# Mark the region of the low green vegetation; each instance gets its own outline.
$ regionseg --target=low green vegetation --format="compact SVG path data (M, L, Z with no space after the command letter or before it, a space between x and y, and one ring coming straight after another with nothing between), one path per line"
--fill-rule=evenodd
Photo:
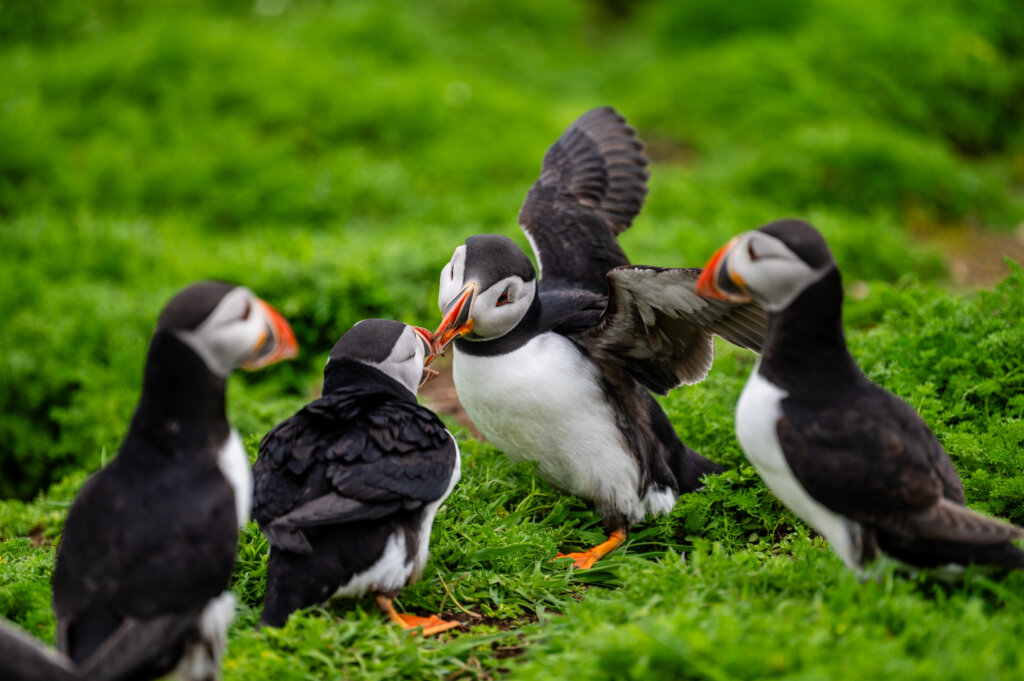
M845 309L851 349L870 377L917 407L951 452L973 507L1024 525L1024 271L1011 263L993 287L953 290L937 236L964 232L1011 245L1024 215L1024 27L1009 0L938 0L924 8L913 0L555 2L239 0L169 2L0 0L0 543L0 615L52 643L49 578L66 508L88 475L113 457L134 407L149 333L164 302L188 281L209 276L244 282L291 320L303 350L298 361L230 379L229 412L251 455L263 434L316 393L325 356L336 338L361 317L392 317L431 327L438 322L436 276L454 247L474 232L502 232L520 240L514 217L546 148L573 118L595 105L614 104L638 127L653 160L648 205L622 242L635 263L698 266L729 236L782 216L804 216L826 233L851 292ZM887 570L863 585L771 496L741 455L732 432L732 409L755 358L723 344L709 379L661 400L683 439L730 469L664 516L638 526L626 546L585 573L550 558L601 540L600 526L582 502L555 491L450 420L463 453L463 479L437 517L430 562L420 582L401 594L400 608L455 617L469 626L435 641L409 637L386 623L369 599L340 601L296 615L282 631L255 631L265 580L266 543L253 524L243 532L233 587L241 603L225 664L225 679L459 679L1022 678L1024 576L964 576L949 582Z

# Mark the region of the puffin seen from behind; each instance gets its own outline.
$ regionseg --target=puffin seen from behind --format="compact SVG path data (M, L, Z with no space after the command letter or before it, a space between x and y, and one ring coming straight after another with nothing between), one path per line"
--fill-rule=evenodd
M287 322L271 307L246 288L216 281L203 281L183 289L164 307L149 347L140 401L116 458L86 482L69 511L57 553L53 584L53 604L57 622L57 648L74 662L83 678L146 680L170 675L186 681L210 681L218 678L227 629L234 613L234 597L227 590L236 557L238 532L249 518L252 482L248 459L239 437L226 419L225 386L228 375L237 367L254 370L296 355L298 346Z
M419 576L427 560L430 533L435 514L460 478L460 456L454 439L434 413L416 403L416 390L432 371L423 367L431 349L431 333L393 320L373 319L359 322L335 343L324 372L323 395L274 428L263 440L255 469L254 515L270 544L266 595L260 624L282 627L292 612L340 596L358 596L370 592L390 619L405 629L422 628L425 635L443 632L459 625L433 616L427 618L398 614L392 602L402 588Z
M755 304L735 305L703 300L693 292L700 270L631 266L616 240L638 214L647 190L647 162L643 144L614 108L604 106L582 115L546 152L540 177L527 194L519 220L542 270L539 282L528 256L511 240L501 235L472 235L458 248L440 275L439 305L444 317L435 335L435 352L454 342L453 372L458 396L475 425L511 459L537 461L539 475L553 485L593 503L610 537L588 551L568 554L579 568L587 568L623 542L630 527L650 513L668 513L681 493L699 489L701 476L723 470L682 443L649 390L662 394L682 384L700 382L711 368L714 333L739 346L759 350L766 316Z
M738 302L756 300L769 311L769 325L762 356L743 390L736 411L736 432L740 445L769 488L800 518L824 536L845 565L860 572L882 552L911 566L926 568L974 563L1009 568L1024 568L1024 553L1009 542L1024 538L1024 530L967 508L963 486L947 452L919 415L907 403L868 380L847 350L841 318L843 291L839 270L822 235L806 222L788 218L737 236L711 257L696 287L701 296Z

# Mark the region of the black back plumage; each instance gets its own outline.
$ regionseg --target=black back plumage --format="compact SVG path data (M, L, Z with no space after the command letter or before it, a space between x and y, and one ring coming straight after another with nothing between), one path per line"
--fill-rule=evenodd
M153 678L169 671L178 661L187 636L194 634L196 617L208 601L226 589L234 564L237 540L237 521L233 491L217 466L217 454L230 434L224 406L224 380L213 375L195 354L166 329L158 329L150 346L141 400L116 459L88 480L70 509L58 551L53 583L53 603L58 622L58 646L81 665L116 632L124 636L128 628L136 644L133 650L104 650L105 655L122 657L116 664L133 670L141 678ZM145 635L153 623L151 639Z
M280 627L291 611L327 599L339 587L379 559L391 534L403 532L410 555L429 538L420 536L423 507L444 497L451 484L458 454L450 434L434 413L418 404L412 392L373 367L346 359L331 359L325 372L325 393L274 428L261 442L259 458L255 466L254 514L272 547L263 623Z
M429 410L419 405L407 389L377 370L356 362L332 361L327 373L345 373L347 380L271 430L261 442L259 458L255 466L254 518L262 525L270 526L296 509L325 495L337 495L351 502L338 507L341 514L324 520L343 522L381 516L399 509L412 510L441 497L448 487L455 461L454 445L443 423Z

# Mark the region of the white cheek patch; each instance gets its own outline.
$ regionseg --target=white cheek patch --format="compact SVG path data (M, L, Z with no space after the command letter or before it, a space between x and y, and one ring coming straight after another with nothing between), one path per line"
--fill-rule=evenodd
M830 268L814 269L794 253L781 241L769 235L757 232L750 235L734 249L729 257L729 269L743 279L748 290L770 311L776 312L785 309L800 293L823 277ZM751 259L748 248L751 242L761 257Z
M262 334L267 333L267 322L252 293L247 289L239 287L226 295L206 319L193 331L175 331L176 335L201 358L212 373L223 378L242 363L252 351ZM249 309L248 319L241 319L248 303Z
M473 306L472 315L474 326L471 336L478 339L492 339L501 337L516 327L529 309L536 294L536 280L525 283L516 275L502 280L479 294ZM509 291L509 302L501 306L497 305L498 298L507 290Z
M399 338L388 357L382 363L366 363L375 367L407 388L415 395L422 377L424 364L424 348L413 328L407 326Z
M466 247L463 245L456 248L452 258L442 271L439 281L439 297L438 301L439 309L443 311L449 302L456 297L461 290L464 282Z

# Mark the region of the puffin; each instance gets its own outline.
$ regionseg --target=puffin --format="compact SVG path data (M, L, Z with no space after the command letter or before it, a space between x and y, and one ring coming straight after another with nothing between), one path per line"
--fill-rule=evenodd
M864 576L866 568L883 555L912 568L961 568L969 563L1011 569L1024 568L1024 553L1010 542L1024 538L1024 530L967 508L962 483L946 450L916 411L901 399L868 380L847 349L842 322L843 289L840 272L824 238L812 225L798 219L783 219L735 237L712 256L698 281L697 292L709 299L759 303L769 311L768 330L761 356L746 384L736 407L735 430L742 449L771 491L801 519L822 535L846 566Z
M713 334L754 352L760 349L767 316L755 303L736 304L702 299L694 291L700 269L632 266L615 238L632 224L647 193L648 163L643 142L615 109L603 106L582 115L547 150L539 177L527 194L518 218L540 267L538 273L524 251L508 237L494 234L473 235L457 248L440 275L439 306L444 316L434 335L434 352L440 354L453 342L453 375L457 394L475 426L511 460L536 462L538 475L557 488L591 503L601 518L609 539L585 551L557 555L571 558L576 568L587 569L626 540L629 528L650 514L670 512L680 494L700 489L702 476L724 470L683 443L651 392L663 394L680 385L701 382L713 364Z
M435 515L460 478L460 454L455 440L435 413L417 403L417 390L434 372L424 366L432 351L432 334L428 330L387 319L368 319L359 322L337 340L326 363L322 395L271 430L262 440L255 468L254 516L270 545L266 591L260 625L281 628L292 612L339 596L356 597L372 592L378 606L397 626L429 636L460 626L434 615L423 617L397 613L393 602L404 586L418 579L427 561L430 535Z
M87 481L70 508L58 548L52 584L58 650L69 658L84 678L146 680L171 675L184 681L212 681L218 678L228 625L234 616L234 597L227 589L235 561L239 529L249 520L252 483L249 461L238 434L231 428L226 415L225 382L236 367L254 370L297 355L297 343L289 325L279 313L244 287L218 281L202 281L188 286L172 298L160 314L146 360L140 399L116 458Z

